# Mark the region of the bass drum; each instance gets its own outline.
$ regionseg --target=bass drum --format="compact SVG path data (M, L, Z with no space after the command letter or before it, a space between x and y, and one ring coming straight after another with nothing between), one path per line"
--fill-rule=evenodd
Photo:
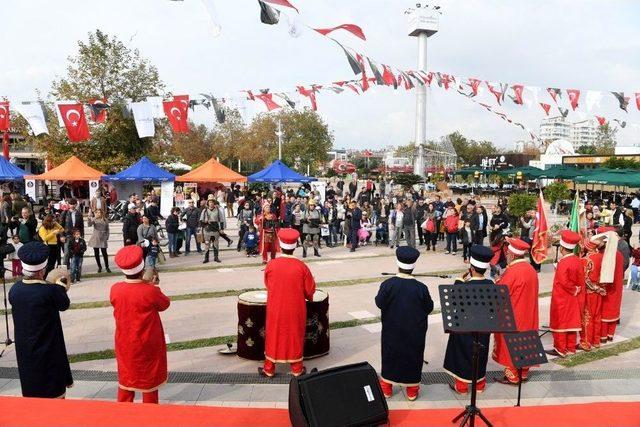
M307 322L304 346L304 358L309 359L325 355L329 353L330 347L330 340L329 319L328 315L329 309L329 297L326 291L320 290L316 290L313 297L313 301L307 301Z

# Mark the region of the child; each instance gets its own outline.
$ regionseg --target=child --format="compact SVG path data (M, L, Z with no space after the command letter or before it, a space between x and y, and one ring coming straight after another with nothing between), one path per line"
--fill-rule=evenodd
M465 264L469 263L470 251L471 246L473 242L473 236L471 228L470 221L466 220L464 223L464 227L461 231L462 242L463 248L463 260Z
M258 249L259 238L256 232L255 226L250 225L247 232L243 235L243 244L245 245L246 253L247 258L252 256L256 257L258 253L257 247Z
M8 256L11 260L12 266L12 277L14 278L22 276L22 265L20 260L17 255L18 251L21 247L23 245L20 241L18 235L14 235L12 238L12 246L14 247L14 251Z
M80 282L83 259L83 256L87 248L85 240L81 237L81 233L79 229L75 228L72 230L73 239L69 245L69 250L71 269L71 283Z
M160 249L157 238L153 238L147 252L146 261L146 267L152 269L156 270L157 260L159 255Z
M631 257L634 259L631 265L630 282L630 288L635 291L640 291L640 279L639 275L640 265L640 247L632 249Z

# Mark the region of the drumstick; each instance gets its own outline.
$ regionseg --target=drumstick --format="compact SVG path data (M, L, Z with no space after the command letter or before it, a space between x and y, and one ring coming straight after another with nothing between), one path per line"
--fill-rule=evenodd
M454 277L450 275L439 274L419 273L415 274L413 274L413 276L420 277L425 277L444 278L450 278ZM397 273L382 272L381 275L386 276L395 276Z

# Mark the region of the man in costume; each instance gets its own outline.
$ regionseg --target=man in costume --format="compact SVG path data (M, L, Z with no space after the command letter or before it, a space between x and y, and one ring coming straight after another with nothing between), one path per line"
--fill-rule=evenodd
M350 239L351 247L350 252L354 252L358 246L358 232L361 227L362 214L362 210L358 206L355 201L352 200L349 205L349 210L347 214L347 219L350 223Z
M280 249L277 239L279 221L275 214L271 213L271 206L266 202L262 207L262 214L257 216L255 219L255 223L259 232L260 251L263 259L263 264L267 264L268 255L270 254L272 260L276 258L276 254Z
M450 333L446 350L444 364L445 371L454 378L455 385L449 386L459 394L466 394L472 381L473 373L473 352L474 340L471 334ZM493 254L492 250L485 246L475 245L470 248L470 259L469 270L461 279L457 279L454 284L461 286L483 285L494 284L491 279L485 278L485 274L490 265ZM486 386L486 366L488 358L490 334L478 334L481 346L478 362L478 371L477 392L483 392Z
M16 355L23 397L56 398L64 398L68 387L74 385L69 364L59 312L69 309L70 302L67 292L70 281L62 272L55 270L49 274L49 282L44 280L49 252L48 246L40 242L27 242L17 251L23 270L23 279L16 282L9 291L9 301L11 305L14 327Z
M267 264L264 274L264 280L267 291L267 308L265 346L265 361L263 367L257 368L260 374L269 378L275 375L276 363L286 363L290 364L292 375L299 376L306 372L303 363L303 354L306 325L306 300L312 300L316 287L314 279L307 265L293 256L300 233L294 229L285 228L278 231L279 243L283 253L282 257L273 259Z
M220 211L216 205L216 201L214 195L210 194L207 199L207 204L200 214L200 223L203 230L205 249L205 253L203 263L208 263L210 256L209 247L213 245L214 259L215 262L221 262L219 258L219 243L221 216Z
M600 346L601 321L602 311L602 298L606 293L606 289L600 282L600 277L603 257L603 253L599 251L599 247L602 243L601 239L592 237L585 239L584 244L585 255L582 258L584 268L585 280L585 302L582 314L582 327L580 338L579 348L585 351L589 351Z
M303 247L303 258L307 258L307 250L309 246L313 246L314 255L317 257L321 256L319 252L320 232L320 227L323 217L319 206L316 205L315 199L311 198L309 201L308 206L303 215L303 232L305 236Z
M583 306L581 293L585 285L585 277L582 261L573 252L581 237L578 233L568 230L563 230L560 234L560 250L561 258L557 265L552 290L550 313L550 330L553 336L553 349L545 351L551 355L565 357L576 352L577 332L581 330L582 314L581 310Z
M516 327L518 332L533 330L537 331L539 327L538 310L538 299L539 285L537 273L531 264L524 258L530 249L530 245L524 241L517 239L510 239L507 249L507 260L508 264L504 273L496 284L508 286ZM492 356L495 361L505 367L503 377L495 380L504 384L518 384L519 380L518 372L512 361L505 342L503 334L495 333L494 338L494 347ZM522 380L527 381L529 368L522 368Z
M381 341L382 365L380 384L386 398L390 398L393 393L393 385L406 386L406 396L411 401L415 400L418 396L423 364L426 334L428 326L427 317L432 311L434 305L427 287L412 276L413 269L420 254L418 250L412 247L405 246L397 248L396 255L399 272L395 277L385 280L381 285L375 300L376 304L381 311L382 330Z
M599 234L593 237L602 237L606 240L606 244L603 248L603 259L600 277L600 283L606 286L606 293L602 299L600 344L613 340L617 324L620 318L620 312L622 299L624 276L624 259L622 254L618 249L618 243L619 237L614 227L602 227L597 230Z
M110 301L114 309L114 316L116 324L115 335L115 351L118 369L118 402L134 402L135 391L142 392L143 403L158 403L158 390L167 380L167 357L164 331L159 313L167 309L170 304L169 298L163 294L158 285L143 280L144 262L142 247L136 246L124 246L116 253L115 262L125 275L126 279L112 285L110 293Z

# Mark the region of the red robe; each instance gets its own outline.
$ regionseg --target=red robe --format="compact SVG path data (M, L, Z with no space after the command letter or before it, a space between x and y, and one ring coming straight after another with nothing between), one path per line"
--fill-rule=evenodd
M266 250L266 254L270 253L270 246L265 238L265 234L263 231L263 224L266 215L262 214L255 217L254 222L257 228L259 235L260 253L264 255ZM279 227L278 224L278 218L272 213L270 213L270 218L277 222L276 223L273 235L271 244L275 245L276 252L280 252L279 241L277 235Z
M116 324L115 339L115 351L118 368L119 387L125 390L147 392L156 390L167 381L167 358L164 332L159 312L166 310L170 304L169 298L163 294L159 287L141 280L127 280L113 284L110 294L110 301L114 309L114 316Z
M306 326L306 300L312 300L316 287L314 279L306 264L292 256L283 255L282 257L270 260L265 269L264 280L267 291L267 304L265 350L266 359L278 363L291 363L303 360L304 341Z
M539 326L538 309L539 287L538 276L535 270L527 260L523 259L519 259L514 261L508 265L503 275L497 283L499 285L507 285L515 318L517 331L538 330ZM513 365L511 358L507 349L503 334L496 333L494 336L494 348L492 356L495 361L503 366L512 367Z
M581 309L582 292L585 282L584 268L580 258L573 254L568 254L561 259L558 263L554 278L551 300L550 317L550 330L553 332L565 332L580 331L582 314ZM575 292L579 289L578 293Z
M620 317L620 311L622 298L624 275L623 265L624 261L621 253L617 250L616 257L616 264L614 276L614 282L611 284L606 284L606 294L603 298L602 305L602 322L617 322Z

